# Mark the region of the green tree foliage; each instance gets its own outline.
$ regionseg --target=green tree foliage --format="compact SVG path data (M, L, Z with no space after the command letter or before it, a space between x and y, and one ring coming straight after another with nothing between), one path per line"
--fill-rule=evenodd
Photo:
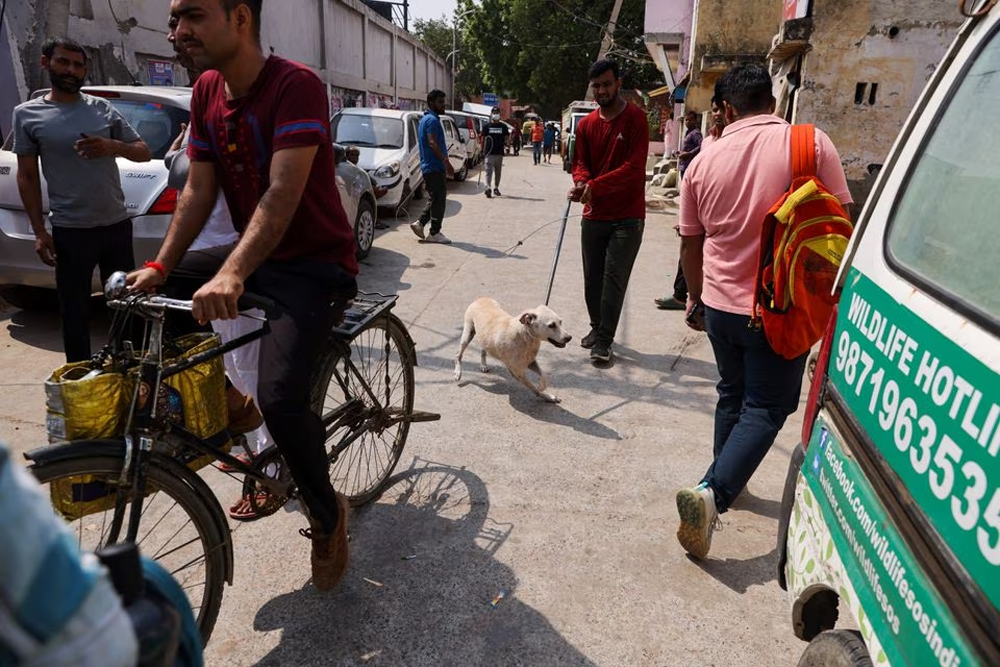
M454 43L457 48L456 60L457 74L455 85L459 100L466 100L483 90L482 72L483 68L477 51L470 48L464 41L464 31L460 29L453 33L452 23L444 17L437 19L415 19L412 30L413 34L447 62L449 66L453 66L451 55ZM458 109L461 105L456 101L453 106Z
M568 102L583 98L586 91L588 68L598 55L605 28L615 0L484 0L477 6L466 0L460 0L458 12L470 10L462 25L462 50L471 55L469 67L478 67L484 88L518 100L520 104L534 104L545 117L554 118ZM618 61L623 71L623 88L649 89L663 85L663 77L649 58L642 40L645 0L624 0L609 56Z

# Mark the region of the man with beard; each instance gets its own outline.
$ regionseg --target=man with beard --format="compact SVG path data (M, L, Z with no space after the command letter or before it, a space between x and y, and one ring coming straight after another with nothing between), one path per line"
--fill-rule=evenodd
M575 185L568 193L569 199L584 203L581 237L586 302L591 330L581 341L581 346L590 350L591 361L609 362L630 274L642 240L645 212L645 170L649 141L649 130L645 113L619 96L621 84L619 66L611 60L600 60L593 64L589 72L590 84L599 107L581 120L577 129L572 174Z
M116 157L120 156L136 162L150 161L151 151L112 103L80 92L87 72L87 57L82 45L65 38L53 38L43 44L41 65L48 73L52 88L46 95L17 106L13 113L14 139L13 150L18 156L18 190L36 238L35 247L41 261L54 268L62 321L64 349L68 363L91 358L89 315L92 277L95 267L100 267L102 282L115 271L133 269L132 224L127 216ZM39 160L48 186L51 234L46 228L43 214Z
M240 239L213 277L193 294L192 316L201 322L238 317L237 300L246 289L274 300L283 313L270 322L271 333L261 339L258 369L258 400L268 429L298 486L311 528L299 531L311 541L313 585L323 591L338 584L348 565L347 521L349 508L345 496L335 492L330 481L323 422L310 408L311 375L337 315L332 302L344 302L357 294L355 240L335 186L334 150L329 137L329 108L324 84L308 67L261 52L261 0L171 0L170 15L176 22L176 39L202 73L192 92L188 179L157 260L128 278L135 289L155 290L175 268L208 219L221 184Z

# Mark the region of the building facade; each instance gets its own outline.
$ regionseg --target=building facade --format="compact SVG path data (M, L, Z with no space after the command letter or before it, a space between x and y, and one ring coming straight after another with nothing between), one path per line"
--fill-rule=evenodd
M358 0L286 0L264 3L262 42L264 50L309 65L327 82L333 110L347 106L422 108L428 91L437 88L450 92L452 76L446 63L412 35L382 17ZM8 2L0 30L0 131L9 132L12 107L28 98L32 91L48 85L40 66L41 46L49 35L63 34L82 43L89 53L90 69L88 83L109 84L186 85L187 73L175 63L171 46L166 40L167 4L164 0L22 0Z
M904 3L869 0L799 0L787 3L769 53L778 104L776 113L795 123L814 123L829 134L840 154L855 202L865 201L891 145L963 20L954 4L937 0L910 0Z

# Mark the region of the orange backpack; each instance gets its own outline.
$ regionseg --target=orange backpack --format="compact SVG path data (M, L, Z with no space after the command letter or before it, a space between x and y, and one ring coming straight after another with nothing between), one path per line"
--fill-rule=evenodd
M839 296L836 286L836 278L854 228L841 204L816 177L815 133L813 125L793 125L791 129L791 155L792 181L788 190L768 212L763 222L751 325L758 329L762 325L768 341L775 352L788 359L794 359L807 352L822 336Z

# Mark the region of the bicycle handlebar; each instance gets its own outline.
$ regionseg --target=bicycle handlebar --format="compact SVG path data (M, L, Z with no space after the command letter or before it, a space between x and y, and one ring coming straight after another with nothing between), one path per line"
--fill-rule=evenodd
M192 311L192 300L175 299L153 294L143 296L139 294L130 294L125 279L126 274L122 272L115 272L108 280L105 286L105 295L109 305L115 308L127 308L139 301L146 306L165 310ZM281 314L281 310L273 300L263 296L247 292L240 297L237 304L238 309L242 311L257 308L264 312L264 316L266 320L277 319Z

